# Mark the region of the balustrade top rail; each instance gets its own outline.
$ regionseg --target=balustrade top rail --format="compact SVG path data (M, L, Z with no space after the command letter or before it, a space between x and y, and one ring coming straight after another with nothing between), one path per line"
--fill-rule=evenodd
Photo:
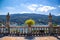
M42 26L35 26L37 27L33 26L30 28L60 28L60 26L55 26L51 27L47 26L48 27ZM10 26L10 28L28 28L28 26ZM6 28L6 26L0 26L0 28Z

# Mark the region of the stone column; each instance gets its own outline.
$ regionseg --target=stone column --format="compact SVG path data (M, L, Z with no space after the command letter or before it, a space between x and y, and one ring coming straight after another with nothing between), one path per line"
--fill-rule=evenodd
M6 25L7 33L10 33L10 16L8 11L8 14L6 16Z
M48 20L49 32L50 34L53 33L53 29L52 20L52 16L50 12L49 14L49 20Z

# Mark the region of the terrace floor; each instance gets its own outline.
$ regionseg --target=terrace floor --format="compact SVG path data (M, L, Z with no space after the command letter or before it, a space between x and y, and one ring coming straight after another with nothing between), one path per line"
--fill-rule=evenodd
M0 38L0 40L58 40L56 37L50 36L38 37L28 37L30 36L26 37L19 37L13 36L15 37L10 36L7 36ZM58 37L60 37L59 35ZM60 39L59 38L59 40L60 40Z

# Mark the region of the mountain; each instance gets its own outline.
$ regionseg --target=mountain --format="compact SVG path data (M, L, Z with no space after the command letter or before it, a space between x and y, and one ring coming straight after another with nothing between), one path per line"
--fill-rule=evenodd
M48 15L37 14L31 13L32 14L25 13L27 14L23 13L25 14L11 14L10 16L10 20L11 24L13 22L15 22L21 25L21 24L25 24L24 23L27 19L31 19L35 20L36 24L48 24ZM60 16L56 16L52 15L52 22L58 24L60 24ZM5 23L6 21L6 15L0 15L0 22Z

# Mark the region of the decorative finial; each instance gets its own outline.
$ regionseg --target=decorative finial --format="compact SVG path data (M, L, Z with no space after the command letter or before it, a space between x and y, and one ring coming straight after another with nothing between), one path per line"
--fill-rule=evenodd
M9 20L10 16L8 11L8 14L6 16L7 20Z
M49 18L52 17L51 13L49 13Z
M49 16L51 16L51 13L49 13Z
M8 11L8 15L9 17L9 13Z

